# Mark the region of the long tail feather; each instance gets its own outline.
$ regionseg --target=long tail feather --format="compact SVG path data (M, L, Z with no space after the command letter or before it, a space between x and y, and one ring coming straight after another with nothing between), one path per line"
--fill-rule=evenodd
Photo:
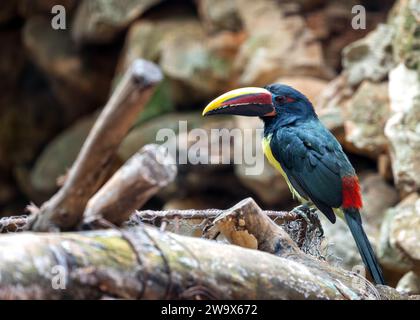
M345 218L352 234L354 238L359 251L361 256L364 263L368 269L375 283L385 285L383 274L370 243L363 229L361 219L360 212L356 209L344 209Z

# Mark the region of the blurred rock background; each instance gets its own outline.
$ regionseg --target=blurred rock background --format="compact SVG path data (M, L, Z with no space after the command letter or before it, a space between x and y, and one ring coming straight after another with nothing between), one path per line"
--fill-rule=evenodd
M124 70L137 57L153 60L163 69L165 79L120 148L119 155L122 163L143 145L154 141L159 128L178 128L178 120L188 120L188 128L262 128L257 118L201 118L201 110L210 99L223 92L241 86L260 86L277 81L289 84L304 92L312 101L321 119L343 144L361 179L364 202L364 223L391 285L411 293L420 293L420 44L420 0L367 0L363 1L313 0L284 1L266 0L23 0L8 0L0 2L0 216L21 214L30 200L38 205L52 195L75 158L98 113ZM180 165L178 180L146 205L151 208L225 208L248 196L253 196L263 208L288 209L295 205L282 178L267 164L261 176L246 176L243 165ZM324 220L327 259L350 269L361 261L346 226L340 220L333 226ZM58 4L66 8L66 30L53 30L51 7ZM351 28L352 7L358 3L366 8L366 29ZM260 145L256 143L256 152L261 152Z

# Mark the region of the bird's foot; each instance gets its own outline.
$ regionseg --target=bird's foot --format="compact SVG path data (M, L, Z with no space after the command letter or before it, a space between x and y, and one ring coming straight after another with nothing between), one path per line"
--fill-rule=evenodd
M302 218L306 222L307 226L313 230L316 229L320 232L320 237L322 237L324 233L322 226L317 213L317 209L306 204L304 204L294 208L291 212L292 212L296 214Z

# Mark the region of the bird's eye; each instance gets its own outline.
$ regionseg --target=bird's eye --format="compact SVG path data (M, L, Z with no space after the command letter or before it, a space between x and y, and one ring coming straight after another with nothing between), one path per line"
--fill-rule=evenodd
M276 96L275 99L276 102L280 104L283 104L287 102L287 98L284 96Z
M282 104L291 103L295 102L295 99L288 96L277 96L276 95L275 100L278 104Z

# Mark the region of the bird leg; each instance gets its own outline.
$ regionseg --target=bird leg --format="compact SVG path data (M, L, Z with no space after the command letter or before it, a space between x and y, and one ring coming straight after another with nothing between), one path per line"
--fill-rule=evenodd
M319 220L316 207L312 206L308 203L304 203L304 204L298 206L294 208L291 212L297 215L303 219L306 223L309 228L310 226L312 230L316 229L320 232L320 236L322 237L324 233L320 220Z

